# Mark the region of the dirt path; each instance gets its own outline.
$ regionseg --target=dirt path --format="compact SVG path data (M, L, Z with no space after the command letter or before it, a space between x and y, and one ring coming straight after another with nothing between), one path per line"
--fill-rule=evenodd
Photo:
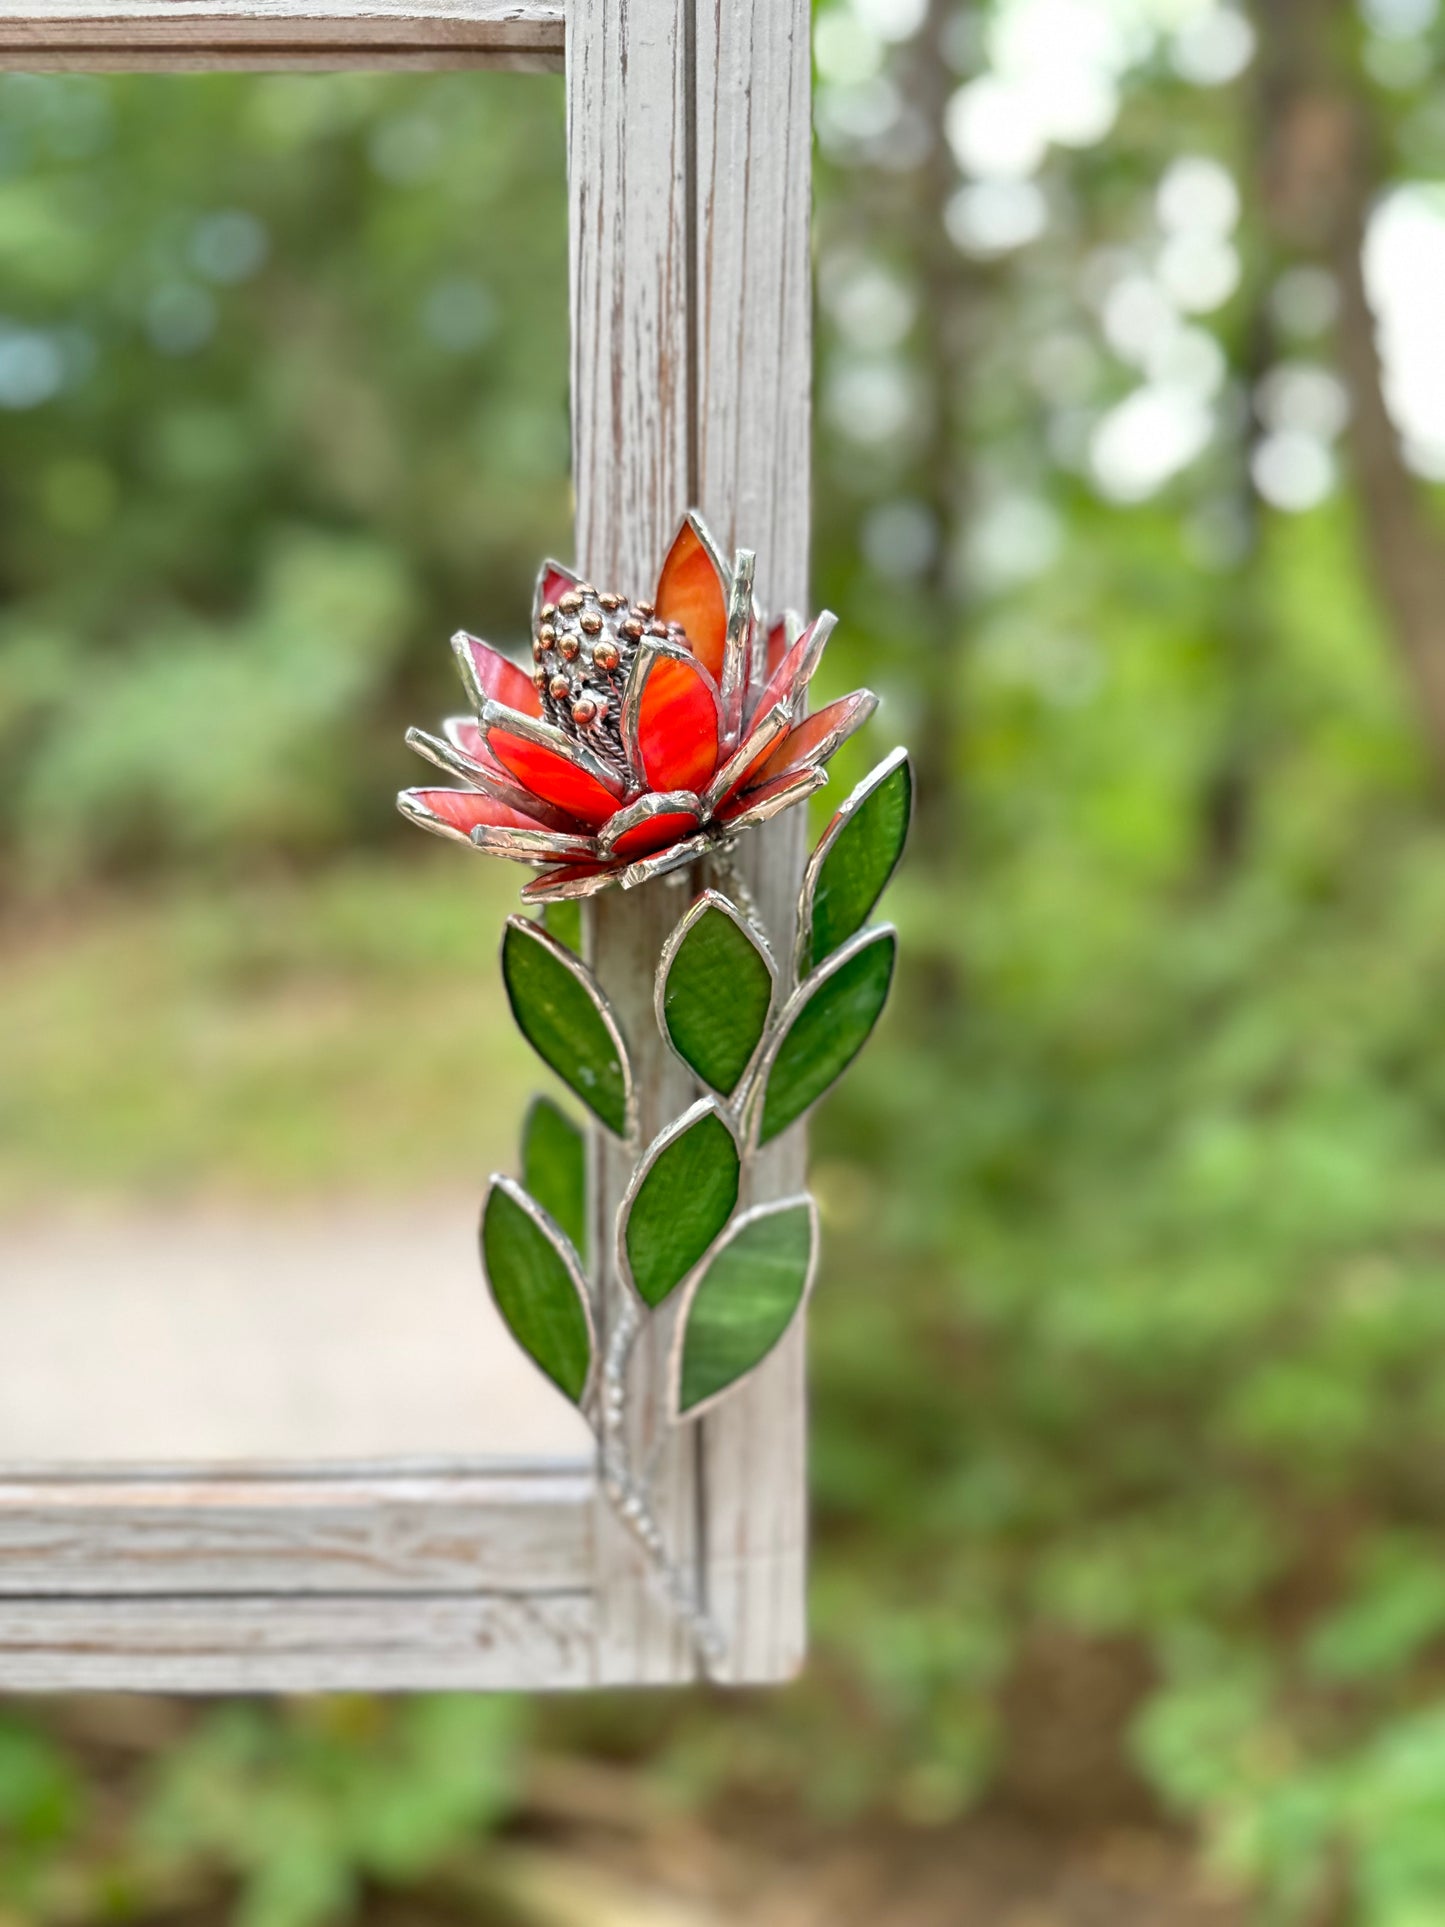
M476 1199L450 1196L399 1203L353 1203L259 1212L232 1208L142 1215L73 1211L0 1228L0 1462L310 1459L451 1455L586 1456L589 1437L580 1420L512 1345L485 1295L476 1254Z

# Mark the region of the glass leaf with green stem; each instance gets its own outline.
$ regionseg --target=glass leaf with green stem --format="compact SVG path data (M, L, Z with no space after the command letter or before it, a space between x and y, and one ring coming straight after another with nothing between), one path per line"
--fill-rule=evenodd
M584 1404L590 1387L596 1342L588 1293L577 1253L558 1226L524 1189L506 1177L493 1177L482 1214L481 1245L484 1270L489 1290L509 1330L535 1363L576 1405Z
M905 847L912 808L912 770L906 750L898 747L857 785L832 819L807 864L799 901L796 960L798 977L803 978L864 926L896 869Z
M798 987L783 1013L759 1075L759 1094L754 1100L756 1142L765 1145L800 1118L825 1093L863 1048L886 1003L896 958L896 931L886 925L857 934Z
M549 1097L537 1097L529 1107L522 1129L522 1183L526 1190L559 1226L586 1264L587 1224L586 1146L584 1131Z
M520 1029L541 1057L612 1132L621 1138L629 1135L633 1112L632 1078L626 1050L614 1015L590 970L568 949L533 922L519 915L508 918L502 949L503 974L510 1005Z
M670 1403L675 1419L695 1418L744 1381L769 1355L790 1326L811 1289L816 1271L818 1244L817 1208L809 1197L801 1196L751 1209L738 1218L690 1289L679 1325L671 1372Z
M775 994L776 970L763 938L726 896L709 889L697 899L666 942L657 978L655 1004L660 1029L673 1050L704 1083L724 1097L731 1096L751 1064L763 1037Z
M619 1244L636 1291L649 1308L658 1307L704 1256L730 1219L739 1195L741 1160L734 1134L715 1099L701 1100L659 1135L643 1157L619 1211Z

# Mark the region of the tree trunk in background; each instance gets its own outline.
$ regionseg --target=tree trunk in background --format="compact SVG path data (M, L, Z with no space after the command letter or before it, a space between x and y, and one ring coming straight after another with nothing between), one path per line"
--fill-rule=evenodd
M962 548L967 519L967 376L971 358L971 277L968 265L947 232L947 207L958 181L945 131L947 106L956 82L946 55L947 29L957 10L952 0L931 0L927 21L914 46L908 89L926 121L931 140L913 202L915 230L911 246L919 271L918 359L928 384L932 409L917 465L919 495L933 516L938 536L933 558L920 585L931 630L928 642L937 670L920 720L914 754L919 790L916 834L921 857L935 869L950 867L958 859L965 704L962 690L967 604Z
M1263 0L1257 8L1265 86L1274 106L1261 169L1265 216L1281 251L1322 260L1334 271L1339 291L1338 357L1352 407L1349 444L1367 560L1414 698L1419 722L1438 778L1445 781L1445 541L1434 525L1424 490L1404 462L1400 439L1386 406L1376 328L1365 286L1362 253L1371 207L1382 181L1379 135L1352 51L1356 25L1352 0Z
M1242 296L1244 319L1233 354L1233 371L1244 390L1247 406L1235 449L1235 501L1243 531L1241 561L1222 578L1218 610L1218 655L1225 684L1224 707L1214 758L1205 780L1202 801L1202 839L1208 878L1219 883L1234 871L1246 851L1254 815L1256 782L1261 763L1259 677L1269 644L1269 618L1261 605L1264 520L1251 464L1264 429L1259 412L1260 384L1279 353L1269 298L1281 265L1279 248L1267 221L1256 225L1245 255L1247 277ZM1271 145L1280 117L1278 64L1266 54L1256 63L1248 83L1244 203L1264 206Z
M1248 310L1236 369L1250 400L1237 451L1237 503L1244 525L1244 552L1239 567L1228 572L1219 601L1218 653L1225 684L1224 710L1214 760L1205 780L1202 803L1202 839L1209 880L1221 882L1237 868L1248 846L1254 821L1256 782L1261 762L1258 680L1268 641L1268 621L1261 609L1262 521L1259 498L1252 481L1251 460L1261 432L1255 397L1259 383L1274 358L1273 331L1269 317L1267 264L1260 265L1247 296Z

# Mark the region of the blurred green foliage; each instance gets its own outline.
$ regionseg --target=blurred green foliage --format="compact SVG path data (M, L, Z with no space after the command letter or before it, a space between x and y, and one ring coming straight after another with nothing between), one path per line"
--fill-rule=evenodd
M277 1713L253 1703L230 1704L163 1763L138 1844L143 1862L166 1874L215 1863L240 1879L242 1897L234 1917L239 1927L291 1927L300 1922L345 1918L367 1878L395 1888L432 1869L460 1844L503 1821L518 1799L517 1744L522 1728L520 1704L501 1695L483 1699L456 1696L383 1702L321 1698Z
M80 878L169 862L209 871L271 855L314 856L392 830L391 792L408 773L395 718L456 703L444 637L462 622L512 635L528 606L535 555L566 545L568 516L566 232L560 83L545 80L256 77L113 82L7 75L0 81L0 862L26 894L55 894Z
M47 1875L75 1838L82 1802L79 1775L57 1746L28 1724L6 1718L0 1720L0 1837L5 1843L4 1865L0 1873L0 1903L29 1906L43 1892Z
M1243 278L1208 324L1226 373L1213 439L1194 464L1128 504L1095 487L1070 422L1113 404L1134 378L1097 330L1085 291L1100 250L1145 249L1160 172L1183 152L1251 166L1247 93L1192 83L1142 39L1109 139L1050 160L1046 234L1007 259L937 248L953 177L929 180L926 146L884 141L877 83L926 121L930 71L987 65L978 13L935 7L922 45L834 39L821 90L819 594L844 615L827 694L867 679L890 703L839 785L899 737L919 744L925 817L896 901L906 940L897 1009L815 1138L830 1257L815 1316L816 1658L803 1683L767 1699L547 1707L526 1730L504 1703L214 1711L168 1753L123 1854L133 1908L161 1864L217 1867L238 1884L246 1927L345 1919L362 1880L397 1883L508 1814L528 1744L622 1754L681 1798L776 1797L835 1825L875 1807L935 1825L1024 1780L1019 1753L1068 1744L1026 1716L1040 1650L1132 1654L1115 1750L1271 1922L1433 1927L1445 1908L1445 1186L1445 1062L1436 994L1445 969L1445 841L1348 488L1286 515L1251 492L1250 334L1281 273L1244 186ZM461 1074L502 892L453 852L386 854L400 725L454 708L444 638L460 622L505 641L519 632L536 556L567 545L561 96L538 79L0 81L0 859L12 901L52 919L4 960L15 1196L62 1188L80 1158L102 1184L475 1177L465 1116L488 1067ZM6 1902L21 1908L90 1838L85 1796L63 1744L18 1717L0 1728ZM1385 104L1406 168L1439 101L1431 62ZM143 1060L226 1096L213 1129L189 1103L135 1099ZM78 895L139 874L153 899L109 913ZM95 975L125 986L123 1021L94 1012ZM318 882L275 872L366 844Z
M513 1698L454 1696L376 1701L335 1695L281 1703L234 1700L195 1722L177 1722L152 1760L118 1773L110 1760L107 1789L87 1789L65 1743L18 1719L0 1721L0 1919L130 1920L207 1902L219 1879L235 1896L226 1913L240 1927L292 1927L349 1917L367 1886L400 1891L420 1875L430 1875L509 1817L521 1798L526 1707ZM124 1824L106 1826L105 1806L118 1806Z
M302 876L254 876L220 891L191 889L138 900L109 896L80 920L60 907L39 923L28 913L25 940L0 953L0 1211L15 1212L78 1188L112 1198L141 1195L169 1198L223 1189L283 1197L355 1187L398 1195L507 1164L515 1149L515 1122L536 1079L529 1048L508 1025L475 1022L478 992L503 919L515 904L511 877L478 864L465 888L442 848L423 847L411 866L354 858Z

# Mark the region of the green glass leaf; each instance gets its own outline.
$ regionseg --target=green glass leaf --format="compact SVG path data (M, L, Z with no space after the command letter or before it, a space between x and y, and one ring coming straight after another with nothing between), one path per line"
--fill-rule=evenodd
M508 919L502 952L503 973L511 1008L521 1030L536 1051L610 1130L622 1138L627 1135L631 1106L631 1082L624 1047L612 1013L590 971L570 952L530 920L515 916Z
M542 923L547 932L566 948L578 956L582 955L581 903L575 900L563 900L546 904L542 912Z
M767 1067L758 1139L764 1145L798 1119L839 1077L865 1044L887 1000L896 954L896 934L889 925L860 934L833 955L822 968L800 986L782 1020L780 1040Z
M774 989L774 971L764 946L734 906L718 893L710 890L699 897L667 942L659 972L656 1004L660 1026L675 1052L704 1082L724 1096L732 1094L752 1058L766 1026Z
M766 1358L787 1329L812 1284L817 1248L816 1210L810 1198L802 1197L753 1209L739 1219L702 1274L686 1308L674 1370L673 1403L676 1417L692 1416L734 1386Z
M529 1108L522 1131L522 1181L525 1188L557 1224L586 1263L586 1153L584 1132L549 1098L538 1097Z
M713 1099L700 1102L658 1137L645 1156L622 1210L622 1242L634 1285L644 1302L654 1309L687 1276L724 1228L737 1203L741 1162L736 1141Z
M489 1289L507 1326L525 1351L574 1403L581 1403L588 1385L594 1345L586 1288L576 1255L558 1228L520 1186L505 1178L493 1178L484 1209L480 1234L483 1262Z
M798 975L806 976L863 927L897 866L906 842L912 806L912 772L906 751L900 748L891 753L849 795L827 828L807 866L799 906Z

